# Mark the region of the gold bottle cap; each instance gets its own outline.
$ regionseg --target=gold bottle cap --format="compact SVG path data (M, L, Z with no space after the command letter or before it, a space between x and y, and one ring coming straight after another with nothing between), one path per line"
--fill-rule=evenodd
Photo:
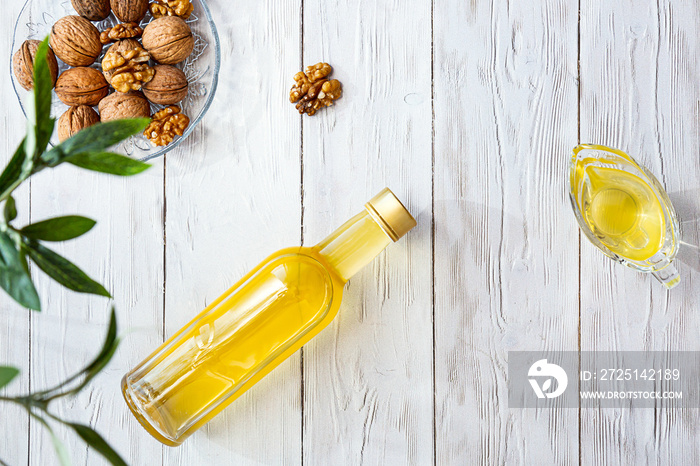
M400 201L389 188L385 188L364 205L368 212L394 242L398 241L402 237L418 223L414 218Z

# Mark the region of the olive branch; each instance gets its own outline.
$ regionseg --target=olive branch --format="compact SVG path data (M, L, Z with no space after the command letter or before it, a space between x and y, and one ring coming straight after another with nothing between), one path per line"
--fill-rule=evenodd
M47 60L48 44L47 38L38 47L34 61L34 89L30 97L27 134L0 175L0 202L4 202L3 213L0 217L0 287L19 304L31 310L41 311L41 303L29 271L29 260L53 280L73 291L111 297L110 293L71 262L45 246L43 242L62 242L79 237L90 231L96 222L88 218L74 215L51 218L18 228L11 223L17 218L17 207L12 193L31 176L45 169L55 167L65 162L89 170L122 176L136 175L148 168L149 164L109 151L110 147L143 130L150 119L127 119L96 124L79 132L65 141L51 148L49 144L56 120L51 116L52 82ZM49 404L57 399L77 395L105 367L115 353L118 343L115 312L112 308L107 336L99 353L84 369L52 388L20 396L0 396L0 402L8 402L20 405L49 432L61 465L70 465L68 451L51 427L51 423L58 423L69 427L83 440L114 465L126 465L124 461L100 435L88 426L64 420L49 412ZM19 369L8 366L0 366L0 390L5 387L19 375Z

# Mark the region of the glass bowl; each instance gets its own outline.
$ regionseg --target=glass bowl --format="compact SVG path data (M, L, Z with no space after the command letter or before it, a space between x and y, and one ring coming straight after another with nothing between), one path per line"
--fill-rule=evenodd
M189 82L189 90L187 95L179 105L182 109L183 113L190 117L190 124L181 137L177 137L168 146L155 147L142 135L133 136L114 148L118 151L144 161L161 155L175 148L186 139L200 122L211 104L216 91L221 58L219 37L209 9L205 0L191 0L195 10L186 21L191 28L195 39L194 50L185 61L175 66L183 70ZM68 15L77 15L69 0L27 0L17 19L13 36L11 58L26 39L42 40L49 35L52 25L59 19ZM13 72L10 59L10 73L14 89L25 117L29 92L20 86ZM52 114L56 119L68 109L53 92L52 107ZM100 31L119 23L113 13L108 18L99 22L93 22ZM104 54L111 44L107 44L92 67L98 68ZM143 28L153 19L149 11L140 24ZM69 67L59 59L59 74ZM57 134L55 130L51 140L52 145L58 144ZM152 113L162 108L162 105L151 104Z

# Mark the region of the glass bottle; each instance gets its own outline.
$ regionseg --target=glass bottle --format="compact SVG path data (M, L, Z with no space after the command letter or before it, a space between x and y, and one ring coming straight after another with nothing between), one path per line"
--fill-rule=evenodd
M416 225L416 221L391 191L387 187L365 205L365 210L353 217L316 246L283 249L268 257L122 378L122 392L131 411L150 434L166 445L177 446L327 326L337 314L345 284L349 278L370 262L392 241L396 241Z

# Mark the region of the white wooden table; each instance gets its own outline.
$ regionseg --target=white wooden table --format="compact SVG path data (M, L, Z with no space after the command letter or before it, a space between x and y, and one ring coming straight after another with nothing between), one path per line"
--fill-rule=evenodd
M133 465L300 464L675 464L700 464L700 418L697 410L509 410L505 393L508 350L700 350L698 260L679 265L684 282L669 294L651 279L612 263L581 237L566 197L566 168L571 149L580 140L619 147L639 158L665 185L683 215L686 241L698 243L700 117L700 11L695 2L670 0L578 1L556 0L517 1L493 0L376 1L278 0L236 1L210 0L224 48L218 96L203 123L182 146L156 161L144 175L122 180L65 167L40 174L17 200L25 220L77 212L100 221L90 234L58 248L113 292L124 339L115 360L80 397L56 407L61 416L90 423ZM118 389L121 376L266 255L284 246L315 243L363 206L364 202L386 185L392 188L417 216L419 226L350 282L339 317L329 328L179 448L162 447L129 414ZM36 274L45 311L31 314L0 295L0 362L24 369L12 392L40 389L65 378L93 356L105 331L110 302L67 291ZM55 463L49 436L18 409L3 405L0 409L0 457L13 465ZM303 64L330 61L345 91L336 107L302 119L287 100L292 76ZM25 127L6 69L1 75L1 157L7 161ZM9 64L11 32L23 0L5 0L0 18L0 59ZM75 464L102 464L102 458L61 429Z

